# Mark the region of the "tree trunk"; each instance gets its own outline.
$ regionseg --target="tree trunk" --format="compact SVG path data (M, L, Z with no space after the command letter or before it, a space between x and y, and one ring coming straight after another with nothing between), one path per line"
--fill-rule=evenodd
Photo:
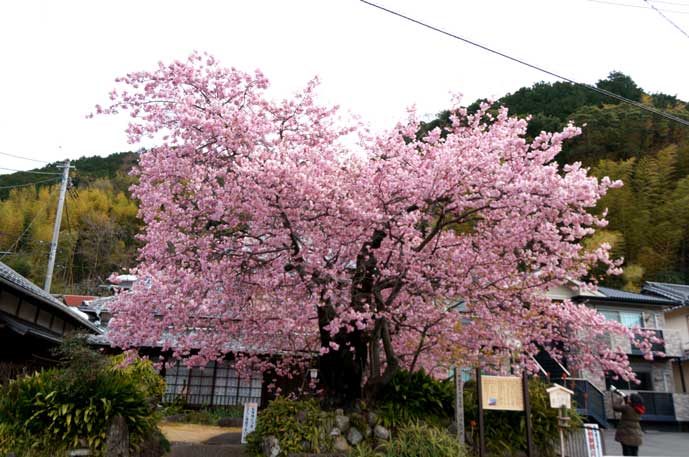
M330 322L333 310L330 306L322 306L318 311L321 343L322 347L330 348L329 352L320 356L319 362L320 366L320 379L326 389L327 407L351 407L362 395L362 388L363 376L367 360L367 346L364 334L357 330L350 333L341 332L331 338L330 333L323 328ZM330 345L332 341L339 346L337 350L332 349Z

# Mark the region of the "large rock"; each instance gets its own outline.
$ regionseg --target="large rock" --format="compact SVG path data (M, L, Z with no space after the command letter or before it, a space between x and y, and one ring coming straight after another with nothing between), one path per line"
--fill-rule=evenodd
M128 427L124 418L118 415L112 421L107 433L105 448L105 457L129 457L129 436Z
M269 457L277 457L281 452L281 448L278 440L274 435L270 435L263 438L262 444L261 448L264 456Z
M219 419L218 418L217 424L218 426L223 427L242 427L243 423L243 422L242 418L230 417L223 417Z
M175 414L177 415L172 415L164 417L162 420L164 422L186 422L187 420L187 415L185 414Z
M347 435L347 439L348 443L354 446L358 445L363 439L364 438L361 432L355 427L351 427Z
M339 428L342 432L346 432L348 429L350 424L350 420L348 416L342 415L336 415L334 421L335 419L335 424L337 428Z
M351 449L346 439L342 436L337 436L334 441L333 446L336 451L343 452L347 452Z
M377 439L382 440L386 440L390 439L390 432L386 428L381 425L376 425L374 428L374 435Z

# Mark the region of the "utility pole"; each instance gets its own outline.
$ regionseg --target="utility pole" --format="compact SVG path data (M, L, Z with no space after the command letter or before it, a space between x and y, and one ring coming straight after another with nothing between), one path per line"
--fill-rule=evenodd
M57 248L62 215L67 186L69 180L70 160L66 159L64 164L60 191L52 238L48 263L44 286L44 290L48 293L50 293L52 279Z

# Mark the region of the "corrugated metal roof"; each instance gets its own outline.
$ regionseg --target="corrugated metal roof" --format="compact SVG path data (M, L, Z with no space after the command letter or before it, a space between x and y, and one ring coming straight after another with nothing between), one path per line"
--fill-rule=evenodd
M20 290L47 304L52 307L57 309L70 316L89 329L100 333L100 329L86 319L75 309L69 307L15 271L7 265L0 261L0 280L11 285Z

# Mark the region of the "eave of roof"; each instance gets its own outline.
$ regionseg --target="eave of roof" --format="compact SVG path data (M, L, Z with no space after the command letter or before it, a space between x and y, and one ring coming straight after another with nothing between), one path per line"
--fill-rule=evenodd
M675 302L675 306L672 307L671 310L678 309L689 305L689 285L667 283L651 282L645 282L642 288L642 291L646 291L656 295L659 295Z
M28 295L41 302L69 316L88 329L98 333L103 331L86 319L75 309L71 308L37 286L5 264L0 261L0 283L7 285L9 287Z
M603 295L594 297L581 295L574 298L580 301L586 300L592 302L606 302L615 303L624 306L625 304L644 305L668 307L676 306L677 302L666 298L649 295L644 295L606 287L598 287L598 291Z

